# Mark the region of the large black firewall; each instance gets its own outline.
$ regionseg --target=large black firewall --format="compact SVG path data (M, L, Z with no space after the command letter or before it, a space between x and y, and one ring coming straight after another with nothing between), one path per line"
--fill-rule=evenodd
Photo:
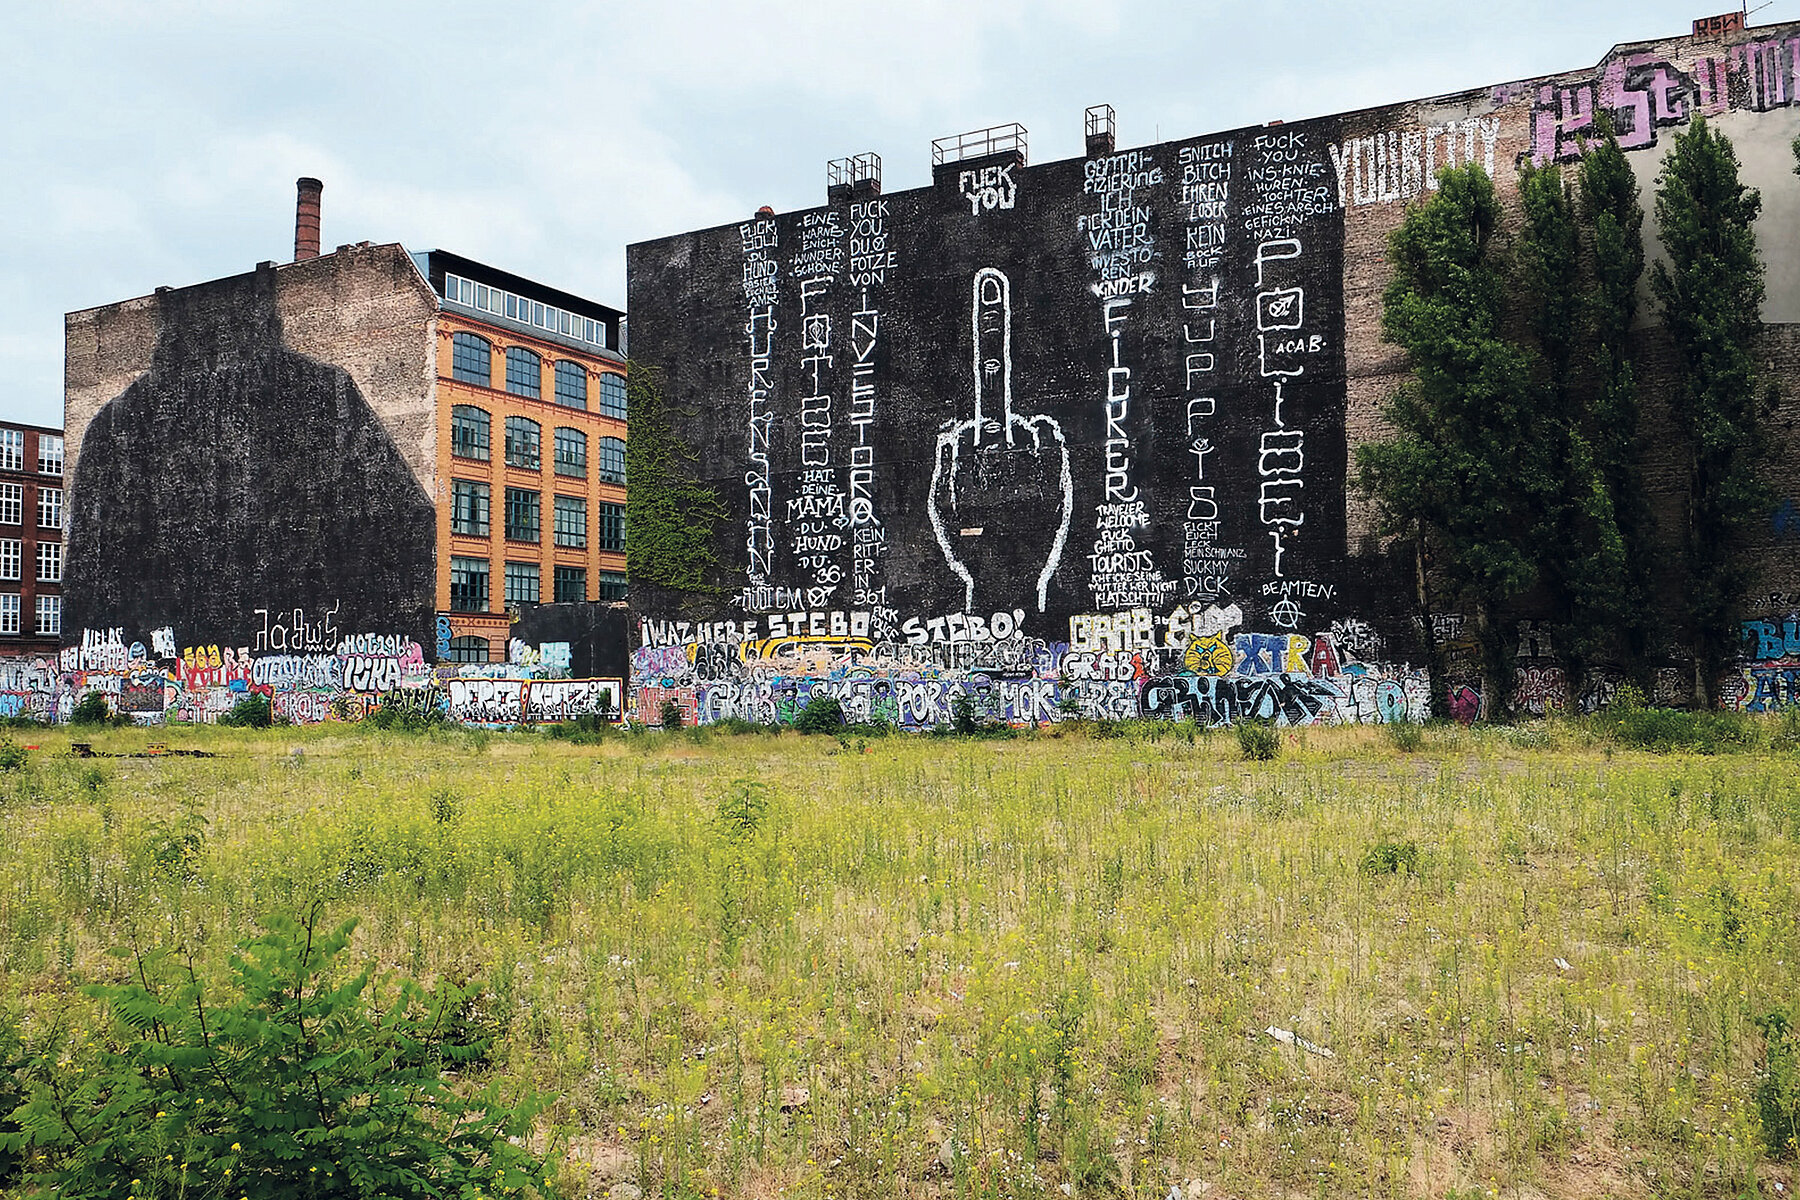
M283 348L273 270L261 271L159 296L160 330L149 371L99 412L84 435L71 491L66 608L67 629L124 627L126 640L148 640L151 629L173 627L176 638L255 647L267 617L299 608L343 632L402 633L431 644L435 523L433 505L347 372Z
M1076 614L1150 611L1157 623L1236 604L1248 629L1309 632L1369 609L1346 546L1343 226L1326 145L1338 138L1333 120L1219 135L1027 169L1007 154L939 168L933 187L854 200L630 247L630 307L638 356L662 369L673 398L696 415L685 430L731 513L718 538L720 559L745 571L736 613L866 612L876 641L943 637L932 622L995 618L1060 642Z

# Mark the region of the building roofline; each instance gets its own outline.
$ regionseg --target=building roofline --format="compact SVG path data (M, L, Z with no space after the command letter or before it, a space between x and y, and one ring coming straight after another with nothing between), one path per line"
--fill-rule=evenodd
M65 428L45 426L15 421L0 417L0 428L24 430L60 436L65 434Z
M493 266L444 249L431 249L415 252L426 258L433 268L441 266L477 282L532 296L595 320L615 321L624 316L625 311Z

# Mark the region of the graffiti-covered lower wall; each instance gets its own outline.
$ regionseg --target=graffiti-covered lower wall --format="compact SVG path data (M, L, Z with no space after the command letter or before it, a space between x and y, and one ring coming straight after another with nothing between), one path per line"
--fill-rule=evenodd
M1765 189L1764 248L1771 260L1769 322L1800 320L1800 271L1783 232L1800 213L1789 143L1800 128L1800 25L1619 46L1596 68L1334 117L1226 132L1030 167L1011 149L936 167L932 186L885 195L843 188L820 208L748 220L629 247L629 298L636 360L657 368L704 474L728 509L714 548L740 584L725 604L635 587L631 706L647 721L671 698L704 719L786 720L815 693L836 696L852 716L923 727L945 722L960 695L993 717L1024 723L1075 713L1303 723L1422 716L1429 705L1410 579L1386 564L1347 482L1354 445L1380 433L1379 410L1405 368L1378 334L1387 236L1445 166L1480 165L1511 199L1521 163L1571 160L1602 114L1609 115L1649 197L1668 131L1706 113L1738 141L1747 180ZM1470 668L1451 693L1452 708L1480 703L1460 619L1447 613L1437 641ZM1659 514L1679 511L1678 472L1653 444L1646 465ZM1527 630L1519 653L1525 705L1552 680ZM1800 590L1793 563L1770 543L1768 587ZM1657 332L1645 330L1645 379L1655 409ZM1772 352L1794 358L1793 337L1773 335ZM1779 487L1800 492L1789 465Z
M22 717L46 723L65 721L85 696L103 695L111 711L140 724L214 723L251 696L267 697L276 722L301 725L332 721L358 722L376 711L473 725L510 726L562 722L590 716L616 722L624 712L622 678L571 678L572 651L568 642L529 644L514 638L507 662L431 665L420 644L404 634L353 634L299 638L280 653L212 643L179 646L173 628L151 630L147 641L127 640L123 629L85 630L55 657L0 660L0 717ZM309 625L304 611L281 615L284 622Z

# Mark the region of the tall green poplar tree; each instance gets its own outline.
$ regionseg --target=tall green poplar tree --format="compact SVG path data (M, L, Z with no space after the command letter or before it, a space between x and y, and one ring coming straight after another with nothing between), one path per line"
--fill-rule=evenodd
M1546 404L1530 353L1508 334L1508 273L1495 239L1502 213L1491 181L1478 166L1443 170L1435 196L1410 210L1389 241L1395 273L1384 294L1383 335L1409 354L1413 376L1396 393L1385 414L1394 436L1357 448L1359 482L1374 500L1385 532L1415 538L1425 596L1424 561L1428 551L1454 602L1472 616L1481 656L1483 716L1496 712L1509 684L1509 658L1500 620L1503 611L1537 576L1536 539L1541 538L1559 488L1557 455L1537 429Z
M1561 167L1525 168L1520 185L1523 220L1516 253L1517 304L1534 350L1543 403L1535 428L1559 464L1560 490L1548 501L1533 549L1553 615L1550 627L1572 691L1580 688L1597 661L1623 658L1632 667L1641 661L1644 505L1633 456L1637 417L1628 341L1643 260L1636 183L1611 132L1585 155L1578 173L1580 199L1571 193Z
M1755 241L1754 224L1760 210L1760 193L1740 182L1737 158L1729 140L1698 117L1675 139L1659 175L1655 211L1669 262L1652 266L1652 288L1675 351L1678 378L1672 399L1673 414L1684 435L1688 488L1685 539L1687 578L1685 617L1695 655L1697 691L1714 704L1719 670L1735 645L1735 623L1751 571L1740 550L1744 532L1767 507L1771 494L1760 473L1762 396L1758 392L1754 354L1764 290L1764 270Z

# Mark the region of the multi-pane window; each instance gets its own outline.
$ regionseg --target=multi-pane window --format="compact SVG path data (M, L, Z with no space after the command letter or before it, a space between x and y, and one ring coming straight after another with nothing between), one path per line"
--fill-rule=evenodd
M452 410L451 442L453 456L485 461L489 460L491 440L489 414L480 408L464 405L455 405Z
M587 503L585 499L558 495L554 499L554 532L556 545L575 548L585 548L587 541Z
M0 430L0 470L20 471L24 469L24 433L16 430Z
M559 603L581 602L586 600L586 568L558 565L554 569L554 602Z
M541 504L540 493L534 490L508 487L506 491L505 504L505 535L508 540L536 543L540 540L540 524Z
M627 415L626 381L623 375L613 372L602 372L601 379L600 411L604 415L625 419Z
M38 496L39 524L42 529L62 529L63 505L63 490L59 488L40 488Z
M450 584L450 606L453 611L484 612L488 610L489 590L489 563L487 559L458 557L453 557L451 561Z
M18 525L22 523L23 486L19 484L10 484L0 483L0 524Z
M10 594L0 594L0 635L18 635L21 631L21 596L15 592Z
M41 595L36 598L36 632L41 635L55 635L61 633L62 613L62 598L58 596L49 596Z
M623 551L625 538L625 511L623 505L601 503L597 509L596 535L599 549L610 551Z
M626 444L620 439L609 437L599 439L597 456L598 466L598 475L601 482L619 484L626 484Z
M485 638L469 635L453 637L449 642L447 662L478 663L488 662L490 657L489 641Z
M490 521L490 484L463 480L453 480L452 505L452 533L476 536L485 536L489 533Z
M64 472L64 439L60 436L40 434L38 440L38 448L39 470L41 474L60 477Z
M458 332L453 335L452 379L489 388L492 384L492 346L488 340L473 333Z
M555 471L558 475L585 478L587 469L587 437L581 430L565 427L558 427L554 436L554 457Z
M505 425L505 457L508 465L537 470L541 464L541 428L538 423L527 418L516 416L508 416Z
M39 582L57 583L61 582L63 570L62 544L58 542L40 542L37 547L37 578Z
M555 365L555 399L558 404L586 410L588 398L588 373L580 363L568 360L559 360Z
M528 349L516 346L507 348L506 357L505 390L510 393L533 399L540 398L542 378L541 358L538 354Z
M598 599L602 601L621 601L628 598L627 576L620 572L600 571L598 579Z
M22 559L22 542L17 539L0 539L0 580L17 580L21 579Z
M540 595L540 569L537 563L506 562L505 567L505 603L509 606L526 603L538 603Z
M446 272L443 294L446 300L581 340L604 348L608 341L607 322L586 317L538 302L494 286L475 283L469 279Z

